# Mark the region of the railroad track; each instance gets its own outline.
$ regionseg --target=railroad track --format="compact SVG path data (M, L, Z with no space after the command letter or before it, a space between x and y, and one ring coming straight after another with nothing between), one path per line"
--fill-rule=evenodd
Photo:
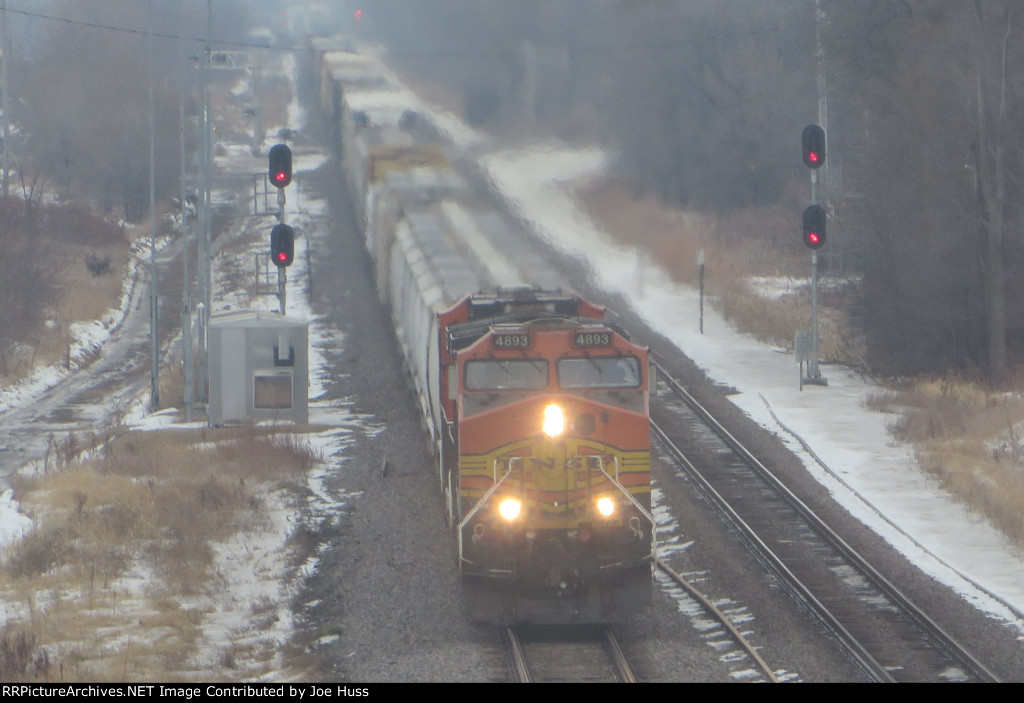
M872 680L880 681L964 681L995 682L995 676L850 546L768 470L664 369L658 371L672 395L652 407L652 432L663 449L742 538L748 547L796 598L800 599Z
M764 675L767 681L774 683L779 683L780 679L763 658L754 646L733 623L726 613L716 606L702 593L660 558L655 558L655 565L662 572L667 575L670 580L685 591L701 605L708 617L718 621L725 629L733 640Z
M571 627L501 627L501 634L513 681L520 683L545 682L612 682L635 683L636 678L611 626L594 626Z

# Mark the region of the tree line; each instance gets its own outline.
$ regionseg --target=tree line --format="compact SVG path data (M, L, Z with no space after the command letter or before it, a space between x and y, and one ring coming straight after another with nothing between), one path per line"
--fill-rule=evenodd
M657 193L666 203L709 213L765 205L793 212L793 246L799 246L799 215L806 202L807 178L798 155L801 128L819 119L819 98L827 113L829 159L823 189L830 216L830 247L841 247L845 270L858 274L869 371L894 375L961 372L988 378L998 388L1024 354L1024 273L1021 266L1021 207L1024 107L1024 8L1016 0L622 0L421 1L378 0L358 30L386 40L395 59L426 75L455 82L463 96L468 118L509 130L525 120L544 123L564 136L597 136L617 150L619 167L643 190Z
M92 275L105 275L110 261L92 251L128 245L120 219L135 223L146 217L149 205L149 47L147 43L150 3L144 0L109 0L86 4L71 0L6 0L4 21L7 35L6 68L9 118L7 198L0 197L0 246L9 263L0 281L0 377L19 371L13 367L22 350L37 345L38 330L60 300L59 276L70 266L85 266ZM179 194L179 99L180 94L179 47L192 54L201 51L206 31L205 0L153 3L154 122L157 198L162 200ZM213 27L229 27L236 33L221 37L236 41L244 39L239 0L217 0ZM190 150L194 149L196 71L190 67L185 75L188 103ZM176 37L180 34L192 39L179 45Z
M618 171L671 205L711 213L756 207L792 214L792 247L799 247L799 216L807 200L807 175L798 157L801 128L819 119L819 97L827 107L829 157L822 189L830 214L827 258L842 252L845 270L858 274L869 371L898 375L957 371L981 375L1001 387L1024 354L1024 276L1018 262L1020 249L1024 87L1020 79L1024 12L1014 0L732 0L374 0L355 21L353 1L332 4L351 34L387 43L396 63L456 87L469 121L512 132L538 123L566 138L597 139L615 149ZM10 15L12 43L9 69L15 186L36 192L46 187L66 198L87 198L138 220L148 206L147 1L119 0L84 5L66 0L28 2L35 15ZM158 195L177 193L178 161L178 35L204 37L206 1L154 2ZM215 41L242 41L258 10L273 18L283 9L274 3L219 0L213 4ZM737 238L764 237L763 231L730 233ZM202 50L194 40L186 51Z

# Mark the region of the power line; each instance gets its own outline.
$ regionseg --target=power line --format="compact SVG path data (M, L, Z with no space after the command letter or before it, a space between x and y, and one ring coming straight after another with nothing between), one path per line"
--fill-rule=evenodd
M205 45L207 38L203 37L144 30L84 20L79 20L32 11L7 8L6 12L31 18L96 29L135 35L187 41ZM692 42L690 38L682 37L652 41L612 44L574 44L568 48L577 53L618 53L656 51ZM520 51L431 51L406 51L392 49L389 53L397 58L508 58L520 56ZM702 35L701 40L721 41L753 36L775 34L794 27L791 23L781 23L777 25L757 29ZM268 46L258 43L213 39L218 46L225 46L272 51L302 52L313 50L308 47L288 46ZM550 48L567 48L562 44L550 44L536 43L537 49L542 50Z
M9 8L4 11L8 14L15 14L34 19L47 20L53 22L145 37L150 36L158 38L189 41L205 45L207 39L203 37L186 35L177 33L173 34L155 31L151 32L146 30L56 16L38 12ZM260 44L236 41L218 40L212 40L219 45L258 49L293 51L300 51L304 49L296 47L270 47Z

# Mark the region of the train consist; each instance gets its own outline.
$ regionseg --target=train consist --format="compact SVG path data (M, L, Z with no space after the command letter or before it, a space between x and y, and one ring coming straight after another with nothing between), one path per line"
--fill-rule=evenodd
M545 284L557 278L540 256L515 245L516 254L500 250L510 221L493 203L469 187L460 149L437 119L373 56L330 50L320 57L322 107L330 116L335 144L374 266L379 295L388 303L434 446L448 518L454 532L467 607L472 616L489 622L584 623L623 620L650 602L655 533L651 504L648 392L653 380L646 351L605 318L604 308Z

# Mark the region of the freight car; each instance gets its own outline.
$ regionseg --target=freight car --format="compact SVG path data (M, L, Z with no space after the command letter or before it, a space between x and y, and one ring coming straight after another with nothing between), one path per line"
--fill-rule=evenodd
M605 319L605 310L573 294L537 288L517 267L504 264L474 223L498 226L504 215L482 213L453 154L457 146L443 141L427 116L416 111L417 100L389 75L372 76L384 67L353 57L325 57L322 85L336 125L337 147L375 271L379 294L388 303L434 447L448 520L453 529L467 608L473 617L492 622L581 623L623 620L649 603L656 532L651 507L648 390L653 383L646 351Z

